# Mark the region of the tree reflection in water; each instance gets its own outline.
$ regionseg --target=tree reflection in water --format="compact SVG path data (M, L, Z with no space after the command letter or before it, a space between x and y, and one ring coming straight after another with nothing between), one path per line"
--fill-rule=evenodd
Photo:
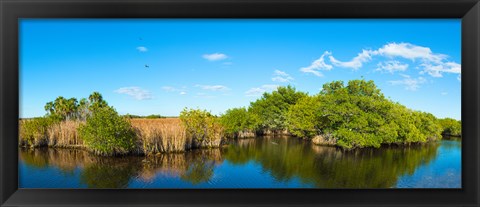
M265 137L253 139L237 140L225 147L217 149L196 150L184 153L162 154L147 157L137 156L111 157L99 157L82 150L62 149L20 149L20 160L27 165L36 169L55 167L66 173L70 173L80 168L80 182L91 188L127 188L132 179L139 180L145 183L155 182L156 177L170 177L177 178L192 185L197 185L209 182L215 174L215 170L221 163L226 162L235 166L243 166L250 162L260 166L263 172L267 172L276 182L286 182L297 179L306 184L321 188L387 188L394 187L401 176L413 174L418 167L429 163L437 156L437 152L440 142L400 147L390 147L386 146L379 149L362 149L350 151L345 151L332 147L317 146L305 141L290 137Z

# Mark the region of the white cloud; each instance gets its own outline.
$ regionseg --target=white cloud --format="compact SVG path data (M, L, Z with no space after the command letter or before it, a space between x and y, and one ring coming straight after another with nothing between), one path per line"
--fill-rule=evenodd
M320 72L318 71L322 70L326 70L327 71L332 69L333 67L333 66L326 63L325 62L325 57L326 55L330 55L331 53L327 51L325 51L320 57L320 58L311 63L311 65L310 66L301 68L300 71L306 73L311 73L315 75L316 76L321 77L324 75Z
M333 65L341 67L350 68L356 70L363 66L363 63L367 62L372 59L372 55L376 55L377 53L376 51L366 50L362 50L362 52L360 53L350 61L346 62L343 62L336 59L331 55L330 54L329 58Z
M228 58L228 56L224 54L220 53L215 53L211 54L205 54L202 56L205 60L206 59L210 61L215 61L222 60Z
M272 81L277 82L289 82L293 80L294 80L290 75L283 71L277 70L275 70L274 73L274 78L273 76Z
M136 48L139 52L146 52L149 50L147 48L143 46L140 46Z
M198 84L194 86L199 87L204 90L219 91L231 90L227 87L222 85L200 85Z
M382 48L378 49L378 54L383 55L389 57L401 57L412 60L420 59L424 61L432 62L436 63L440 63L449 56L442 54L434 54L430 48L426 47L418 46L413 44L407 43L390 43L383 46Z
M424 63L420 65L423 69L422 74L425 73L427 73L433 77L443 77L442 73L449 73L460 74L461 72L461 65L457 63L453 62L445 62L447 63L442 63L435 65L434 65L430 63Z
M381 62L377 64L377 71L384 71L388 72L393 73L397 71L405 71L408 67L410 65L406 64L403 64L398 61L394 61L389 61Z
M252 88L248 90L245 92L246 96L259 96L266 92L269 92L275 90L280 86L278 85L270 85L266 84L268 85L263 85L259 87Z
M183 91L178 94L182 95L186 95L187 93Z
M448 95L448 93L446 92L441 92L442 97L443 96Z
M426 83L426 79L422 77L414 78L409 77L411 76L405 75L400 75L404 78L401 80L399 80L389 81L390 84L395 85L402 85L404 86L406 90L416 91L422 84Z
M350 68L356 70L362 67L366 63L371 61L375 55L387 58L394 59L389 62L379 63L376 65L378 66L377 70L384 70L392 73L396 71L404 71L408 69L408 64L401 64L393 58L402 58L407 59L415 63L416 61L417 68L422 69L421 74L427 73L433 77L442 77L443 73L461 74L461 66L459 63L448 61L448 55L435 53L428 47L419 46L409 43L388 43L376 50L369 50L363 49L361 53L354 57L349 61L344 62L336 59L329 51L324 52L320 58L307 67L301 68L300 71L307 73L311 73L317 76L324 76L319 70L332 70L332 65L338 67ZM331 64L326 63L325 57L327 57Z
M118 89L114 91L116 93L129 95L130 96L137 100L148 100L153 98L153 97L150 92L139 87L134 86L132 87L123 87Z
M275 70L274 73L274 75L279 76L289 77L289 73L288 75L286 72L278 70Z

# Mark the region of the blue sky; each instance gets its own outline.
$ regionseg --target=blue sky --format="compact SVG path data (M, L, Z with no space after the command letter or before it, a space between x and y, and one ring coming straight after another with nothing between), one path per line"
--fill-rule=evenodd
M335 80L347 80L363 78L373 80L386 96L413 109L432 113L438 117L451 117L460 120L461 102L460 72L461 62L461 19L409 20L338 20L334 19L302 20L259 20L195 19L106 20L92 19L77 20L67 19L22 19L20 25L20 117L41 116L45 114L44 105L58 96L82 98L96 90L123 115L127 113L140 115L157 114L176 117L184 107L207 109L215 114L221 114L228 108L247 106L264 92L268 92L280 85L293 85L299 90L314 94L318 93L323 84Z

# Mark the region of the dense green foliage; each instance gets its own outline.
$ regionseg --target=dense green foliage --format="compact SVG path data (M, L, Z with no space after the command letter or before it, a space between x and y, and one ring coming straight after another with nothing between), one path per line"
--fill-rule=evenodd
M181 111L180 118L186 129L187 137L190 137L198 143L203 142L208 142L212 141L216 139L221 139L222 135L222 129L219 122L218 118L214 116L209 112L205 110L195 109L190 109L186 108Z
M285 87L279 87L274 91L270 93L264 93L261 98L250 104L249 112L256 116L257 123L255 123L259 128L260 131L264 132L268 132L279 133L287 129L287 124L286 119L288 110L290 106L294 105L297 101L308 94L296 91L296 89L290 86Z
M135 134L129 122L123 117L119 116L117 112L111 107L101 107L97 109L93 115L88 117L85 125L82 125L79 129L80 134L88 148L89 149L99 155L111 155L126 154L135 148Z
M387 99L373 81L361 80L350 80L346 86L342 81L335 81L324 84L321 91L313 96L297 91L292 86L280 87L270 93L264 93L261 98L251 103L249 109L237 108L228 110L221 118L221 122L226 134L232 137L243 131L254 131L262 133L283 133L287 132L298 137L310 139L319 136L333 138L333 142L338 146L347 149L366 147L379 147L383 144L399 144L420 143L440 139L442 135L460 135L461 127L458 121L451 119L438 120L435 116L429 113L411 110L400 104Z
M220 118L220 122L223 126L225 135L235 138L239 137L239 133L248 131L249 132L254 132L256 129L256 123L259 121L256 121L254 115L250 113L244 108L234 108L226 111Z
M399 104L386 99L379 89L376 86L373 81L357 80L351 80L345 87L342 81L335 81L330 83L324 84L322 91L316 96L301 99L298 103L291 107L287 115L289 126L289 130L295 135L300 137L311 138L316 135L332 135L337 141L338 146L348 149L359 147L378 147L382 144L394 143L403 144L414 142L425 142L431 139L439 139L441 130L435 117L428 113L413 111Z
M442 134L446 136L461 136L461 121L458 121L454 119L449 118L445 118L443 119L439 119L439 122L442 128Z
M310 138L320 133L321 131L317 123L319 123L321 117L319 112L320 106L320 96L305 96L298 101L295 105L291 106L287 114L288 129L290 133L296 136L301 137L305 137Z

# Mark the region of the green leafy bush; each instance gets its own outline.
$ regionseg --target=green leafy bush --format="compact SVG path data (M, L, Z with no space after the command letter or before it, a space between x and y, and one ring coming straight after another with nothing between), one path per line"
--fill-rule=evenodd
M311 138L317 135L332 135L336 140L338 146L347 149L366 147L379 147L383 144L405 144L415 142L425 142L431 140L435 140L441 137L441 129L436 119L432 114L410 110L404 106L386 99L379 89L376 86L373 81L357 80L351 80L346 87L342 81L334 81L330 83L324 84L322 91L316 96L302 98L294 105L290 107L287 116L287 122L289 125L289 131L293 134L300 137Z
M285 87L281 86L274 91L270 93L264 93L261 98L251 103L249 110L258 118L255 124L259 126L259 130L264 131L269 131L274 133L278 133L287 129L287 124L286 119L289 108L297 102L300 98L307 96L307 94L302 92L297 91L294 87L289 86Z
M287 127L289 132L296 136L306 138L311 138L316 135L320 134L320 129L318 124L321 117L319 111L321 103L318 96L305 96L298 101L295 105L292 105L287 113Z
M220 140L223 135L223 130L219 122L218 118L214 116L210 113L205 110L195 109L190 109L185 108L181 112L179 117L186 129L187 137L190 137L198 143L208 143L216 140Z
M451 118L446 118L442 119L437 120L442 128L442 134L446 136L461 136L461 122Z
M83 139L88 149L99 155L119 155L128 153L135 148L135 134L129 122L124 118L118 115L118 113L111 107L98 107L93 115L88 117L86 123L79 128L80 135Z
M227 110L221 117L220 122L223 127L225 134L230 137L238 138L241 133L248 133L253 134L256 128L254 116L250 113L244 108L235 108Z

